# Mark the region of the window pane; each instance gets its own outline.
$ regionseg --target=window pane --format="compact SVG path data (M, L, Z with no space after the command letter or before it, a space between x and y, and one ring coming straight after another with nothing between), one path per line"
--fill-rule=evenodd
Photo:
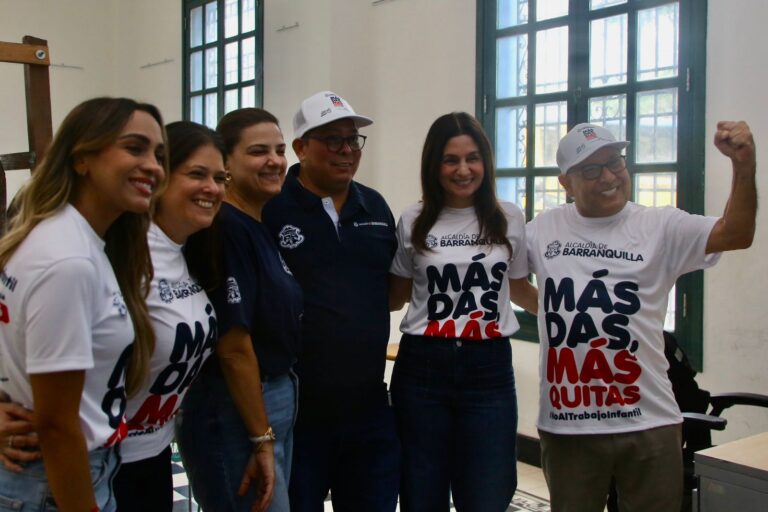
M546 209L557 206L566 202L566 194L565 190L560 184L557 176L547 176L545 177L536 177L534 180L534 205L533 203L534 216Z
M627 54L628 50L627 31L627 13L621 15L593 20L590 25L590 86L595 87L626 83L627 79Z
M255 38L253 37L242 40L242 76L241 81L253 80L255 76Z
M195 7L190 12L190 47L195 47L200 45L203 43L202 16L202 7Z
M190 98L190 120L194 122L201 123L203 122L203 100L202 96L194 96Z
M238 102L238 89L232 89L225 92L225 114L231 111L235 110L239 107Z
M523 96L527 94L528 69L528 39L527 34L516 36L497 39L497 79L496 90L497 97L502 98Z
M642 205L652 207L677 206L676 196L677 182L677 174L673 172L668 172L664 173L641 173L633 175L634 187L634 201Z
M590 9L593 10L615 5L627 3L627 0L590 0Z
M240 89L241 97L241 107L256 107L255 90L255 86L249 86Z
M636 141L634 141L636 161L640 163L661 162L675 162L677 158L677 135L678 113L677 88L637 93L637 101Z
M528 22L528 0L497 0L497 27L498 29L524 24Z
M567 132L567 101L558 102L536 105L535 116L535 134L534 165L537 167L552 167L557 166L556 159L556 152L560 140Z
M568 26L564 26L537 32L536 37L536 93L543 93L567 90L568 80Z
M496 177L497 194L498 200L511 202L517 204L525 212L526 193L525 189L526 183L526 178L522 177Z
M212 129L215 129L216 125L218 121L217 104L217 94L215 93L205 95L205 124Z
M193 52L190 56L190 91L197 91L202 89L203 85L203 54L202 50L197 52Z
M638 51L637 58L638 80L648 80L676 76L678 75L678 39L679 35L678 8L678 2L649 9L638 11Z
M226 0L224 9L225 9L224 31L227 38L237 35L239 23L238 16L238 0Z
M589 122L598 125L608 128L618 140L626 140L626 94L614 95L590 98L589 103Z
M217 48L211 48L206 50L206 66L205 70L206 80L205 79L206 88L215 88L217 85L218 74L217 55L218 51Z
M239 43L236 41L225 45L225 84L232 84L238 82L238 47Z
M568 14L568 8L569 0L537 0L536 5L536 15L537 21L540 21L563 16Z
M205 7L206 42L208 43L216 41L218 38L218 23L217 2L209 2Z
M527 124L527 115L526 106L510 107L496 109L496 134L497 164L498 168L521 168L526 166Z
M255 30L256 17L256 13L255 0L242 0L242 31L243 33Z

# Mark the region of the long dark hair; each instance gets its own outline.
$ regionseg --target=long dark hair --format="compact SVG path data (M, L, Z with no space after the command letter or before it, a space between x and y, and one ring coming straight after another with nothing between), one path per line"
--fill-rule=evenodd
M43 159L28 182L19 193L16 203L18 210L10 222L9 230L0 243L0 268L4 268L8 261L31 231L43 220L52 216L72 200L78 188L78 176L73 166L74 159L81 155L97 153L115 142L123 128L135 112L142 111L152 116L161 127L164 144L166 139L162 118L156 107L130 99L101 97L86 101L75 107L64 119ZM153 274L153 270L146 235L150 219L150 213L134 213L125 211L108 228L104 236L105 250L131 316L135 332L135 340L126 375L126 392L130 396L136 393L148 375L150 359L154 349L155 338L145 301ZM163 161L164 178L155 191L155 197L163 190L168 178L168 164Z
M439 117L434 121L429 130L423 148L421 166L421 179L423 208L412 225L412 244L417 251L422 253L430 250L426 245L426 238L445 205L445 193L440 183L440 173L445 147L451 138L462 135L469 135L478 146L484 167L482 182L474 197L474 206L479 226L479 237L506 246L511 257L512 249L506 236L507 222L505 215L497 199L495 191L495 170L493 156L490 142L482 127L475 118L465 112L453 112Z
M188 237L183 249L183 253L189 269L190 275L194 277L202 287L208 291L212 290L217 284L219 277L220 262L219 251L214 249L220 246L220 237L218 225L218 214L209 228L199 230ZM226 149L222 138L218 133L203 125L189 121L179 121L171 123L166 126L169 146L169 163L170 173L174 172L196 152L199 148L210 145L220 152L223 159L226 159Z

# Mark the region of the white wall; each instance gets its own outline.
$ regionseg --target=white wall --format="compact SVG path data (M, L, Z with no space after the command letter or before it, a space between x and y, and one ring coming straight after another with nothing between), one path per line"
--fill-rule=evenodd
M766 271L768 210L765 203L768 184L768 109L765 99L768 70L761 62L768 40L763 21L768 18L768 2L757 0L710 0L708 18L706 109L707 134L711 139L718 119L741 119L749 121L756 139L758 167L757 184L763 202L757 216L757 232L753 246L748 250L724 255L718 266L705 272L704 351L704 372L699 380L704 388L719 392L736 390L768 393L768 308L764 293L768 286L768 275ZM706 155L706 212L714 216L721 213L730 189L730 165L710 143ZM725 414L729 421L728 430L714 438L719 442L768 429L768 410L743 409Z
M419 197L418 167L422 142L430 123L439 115L452 110L474 111L475 65L475 2L468 0L391 0L372 7L370 0L265 0L264 106L280 118L287 140L292 138L291 118L301 99L319 90L332 89L350 101L358 112L373 117L376 123L363 131L369 136L358 179L382 191L396 214ZM84 66L83 71L51 68L54 125L77 102L98 94L129 95L158 104L168 121L181 117L181 9L178 1L120 0L0 0L0 41L19 41L25 33L49 39L53 62ZM768 318L763 292L768 286L768 272L764 271L768 248L765 238L766 209L759 211L757 237L751 250L725 255L719 265L705 274L704 348L705 370L698 380L711 391L746 390L768 393L768 356ZM768 73L758 57L768 43L762 20L768 19L768 3L758 0L708 0L707 134L711 137L717 119L742 118L750 122L757 137L758 162L767 162L768 108L761 93L768 81ZM514 341L513 346L520 415L520 433L536 437L535 422L538 372L537 345ZM15 152L27 148L20 73L15 79L1 63L0 108L4 114L0 137L0 152ZM706 153L706 214L719 215L731 185L727 161L711 146ZM729 429L720 441L768 429L768 412L728 413ZM758 188L768 190L767 173L758 170ZM142 70L142 65L167 59L174 61ZM298 22L297 28L276 31Z
M22 36L29 35L47 40L52 64L63 64L83 69L52 66L50 70L52 114L54 129L72 108L86 98L112 93L112 61L115 50L112 24L115 3L98 0L69 0L62 2L51 0L0 0L0 41L22 43ZM28 151L23 72L23 66L18 64L0 63L0 111L2 115L0 126L0 154ZM17 171L8 174L9 198L28 175L28 171Z

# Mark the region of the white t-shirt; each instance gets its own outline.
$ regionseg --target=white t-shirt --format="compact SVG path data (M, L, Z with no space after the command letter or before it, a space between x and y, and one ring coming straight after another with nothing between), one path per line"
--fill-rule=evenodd
M125 435L124 411L126 402L124 380L129 348L134 338L133 326L113 271L104 250L104 242L75 208L68 204L59 212L37 225L18 248L0 275L0 387L15 401L29 408L35 409L28 375L77 370L85 370L85 380L80 406L81 427L89 450L115 444Z
M617 215L601 218L587 218L580 215L573 204L566 204L541 213L527 225L528 258L539 287L540 393L539 428L550 433L565 434L620 433L679 423L682 419L666 373L668 366L664 353L663 330L668 294L679 275L714 265L720 254L704 254L707 240L717 218L689 214L676 208L648 208L630 202Z
M509 279L525 277L528 271L525 255L525 239L524 216L518 207L510 203L500 203L507 217L507 237L513 249L512 256L503 244L491 244L480 238L477 217L473 207L461 209L444 208L427 236L427 246L433 250L420 253L415 250L411 242L412 225L421 210L421 203L416 203L403 212L397 227L398 248L389 272L413 280L409 307L400 327L403 333L426 336L472 339L478 340L509 336L518 330L519 326L509 301Z
M154 268L154 275L147 301L150 316L156 336L156 346L151 360L149 379L137 395L129 400L126 415L128 419L128 436L121 445L121 454L123 462L133 462L156 456L169 446L173 436L173 419L178 410L190 384L201 368L203 363L212 353L217 335L216 316L204 290L189 274L187 265L182 253L182 246L171 240L154 222L148 231L148 240Z

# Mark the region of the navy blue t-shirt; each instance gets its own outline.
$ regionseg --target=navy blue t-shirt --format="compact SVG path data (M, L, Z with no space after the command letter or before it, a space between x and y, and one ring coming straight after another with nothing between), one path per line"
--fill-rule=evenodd
M390 263L396 250L395 221L383 197L377 192L356 182L351 183L348 197L339 215L337 227L323 208L322 199L304 188L298 181L299 163L290 168L282 193L267 203L263 212L263 221L276 240L282 255L304 292L304 313L302 325L302 347L296 367L300 382L299 417L325 410L329 413L354 410L371 405L382 396L387 341L389 337L388 281Z
M282 259L273 239L264 225L230 204L223 203L218 220L222 238L221 253L223 283L211 293L211 301L216 311L220 336L235 326L242 326L250 333L262 376L265 380L286 374L295 362L300 346L301 317L303 305L301 288Z

